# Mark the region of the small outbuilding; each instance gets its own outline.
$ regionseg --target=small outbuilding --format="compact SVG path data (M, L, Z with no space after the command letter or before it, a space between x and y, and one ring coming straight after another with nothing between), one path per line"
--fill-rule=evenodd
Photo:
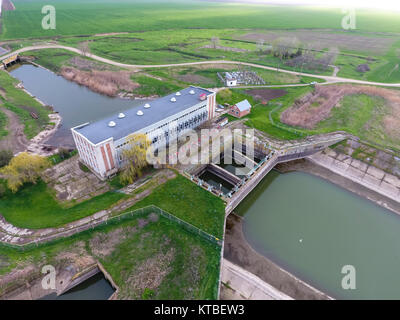
M237 118L241 118L247 115L251 112L251 106L247 99L246 99L230 107L229 114Z
M232 73L226 72L225 74L225 78L226 86L231 87L237 86L238 82L237 77Z

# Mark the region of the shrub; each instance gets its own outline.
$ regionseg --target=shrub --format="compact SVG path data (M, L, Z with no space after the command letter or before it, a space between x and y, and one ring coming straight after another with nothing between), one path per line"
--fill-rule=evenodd
M0 168L8 165L13 157L13 153L9 150L0 150Z

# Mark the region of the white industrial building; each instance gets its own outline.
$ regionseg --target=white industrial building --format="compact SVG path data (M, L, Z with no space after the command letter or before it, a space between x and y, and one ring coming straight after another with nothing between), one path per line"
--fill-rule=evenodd
M86 123L71 129L72 133L81 161L101 178L105 178L116 173L123 162L122 152L128 144L127 137L135 133L145 133L155 149L166 146L171 138L176 138L195 128L215 116L216 102L216 93L197 87L189 87L179 92L163 97L140 106L134 107L117 115L92 123Z

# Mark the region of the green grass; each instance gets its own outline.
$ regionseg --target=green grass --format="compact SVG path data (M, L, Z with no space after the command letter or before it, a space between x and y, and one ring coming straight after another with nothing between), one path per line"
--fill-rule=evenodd
M302 7L296 7L236 4L181 0L169 1L139 1L117 0L112 2L101 0L57 0L52 2L57 11L57 30L43 30L41 26L42 17L41 8L49 2L42 0L36 1L14 0L16 10L4 12L2 35L3 39L38 37L46 37L64 35L89 34L124 31L163 30L177 28L207 28L211 26L217 29L223 28L260 29L292 29L299 28L340 29L340 23L343 17L342 12L337 9ZM400 27L397 22L398 14L391 12L381 12L359 9L357 13L357 28L361 31L386 32L400 32Z
M62 205L54 199L54 191L49 189L44 182L39 181L36 185L27 185L22 189L14 194L9 191L1 198L0 205L0 212L8 222L18 227L36 229L52 227L57 227L65 224L85 217L108 208L120 200L126 197L124 194L109 192L78 204L72 202L68 205Z
M6 128L8 122L8 118L5 113L1 110L2 107L0 107L0 139L1 141L2 137L4 137L8 135L8 130Z
M59 153L58 153L48 157L49 160L52 165L55 165L60 163L72 157L77 154L78 154L78 152L77 150L73 150L63 158L62 159Z
M299 87L297 88L286 88L287 94L279 98L271 100L267 105L263 105L245 92L243 89L235 89L231 90L232 94L232 97L228 99L222 99L220 95L217 95L217 102L222 104L227 103L231 105L243 100L246 99L250 102L253 107L251 113L243 118L248 120L244 123L249 127L257 129L266 133L272 137L283 140L291 140L300 138L299 135L292 132L290 127L287 131L276 126L270 121L269 116L270 112L276 109L280 105L277 111L273 113L273 119L275 122L280 124L279 113L292 105L296 99L304 95L310 91L312 87ZM230 121L236 120L230 117Z
M101 261L117 284L121 286L121 296L125 298L142 298L144 292L139 292L129 287L126 274L131 270L131 274L138 272L138 267L146 261L155 257L161 251L165 253L172 249L175 253L175 257L169 266L169 272L159 287L153 291L152 299L186 299L190 298L201 299L216 299L219 269L219 248L193 234L183 231L179 225L161 217L159 221L146 226L143 231L136 232L126 241L120 245L112 255Z
M15 0L17 10L4 12L1 39L25 39L20 43L26 45L36 42L32 38L53 39L67 45L76 46L83 41L88 41L92 52L101 56L122 62L134 64L162 64L217 59L245 61L277 67L279 59L269 54L261 54L257 52L255 42L240 40L238 35L250 32L264 32L265 30L324 29L344 35L340 25L343 15L340 10L323 8L220 3L216 2L185 0L168 1L164 0L148 1L118 0L111 2L104 0L58 0L54 2L57 12L57 30L43 30L40 23L42 19L41 8L47 3L43 0L33 1ZM371 63L371 71L364 74L356 72L357 65L364 62L370 52L348 52L344 50L335 63L341 67L340 76L346 76L373 81L398 82L400 78L400 70L396 68L400 44L396 43L388 52L373 57L376 61ZM352 34L368 37L377 35L377 32L387 32L382 37L393 36L393 33L400 32L400 28L397 24L399 13L357 9L357 28ZM249 50L244 52L238 52L202 48L209 44L212 37L220 37L220 46ZM53 57L49 64L56 68L63 59L68 59L69 53ZM128 32L129 34L93 37L95 33ZM332 74L331 69L322 72L311 68L305 73ZM284 79L275 79L269 74L270 83L282 83ZM287 66L280 66L290 71L294 68ZM15 49L18 44L10 43Z
M98 227L93 230L88 230L68 238L62 239L21 251L0 245L0 275L8 273L16 268L20 269L30 264L38 278L42 276L40 272L42 266L50 264L60 268L65 261L60 258L61 255L76 254L80 257L91 256L102 263L120 289L122 298L141 298L143 293L128 282L129 276L134 275L140 271L140 266L150 261L155 256L173 250L174 254L166 269L166 275L157 288L153 288L153 299L216 299L218 282L220 249L203 239L186 231L176 224L160 216L159 221L149 222L146 226L139 227L139 219L146 219L147 215L140 215L128 219ZM93 239L103 238L102 245L111 241L117 243L107 255L98 255L93 252ZM127 235L115 242L115 233ZM22 287L26 280L22 277L17 280ZM8 286L0 286L0 295ZM14 282L7 285L15 285Z
M208 192L202 189L189 180L179 175L174 179L169 181L153 190L152 194L137 203L126 211L133 210L151 205L155 205L166 211L217 237L222 239L225 213L224 202L220 199Z
M398 148L400 141L400 139L387 134L384 125L383 118L391 112L390 107L388 106L383 98L364 94L356 94L347 96L342 99L340 108L333 108L329 118L319 123L316 129L320 132L326 132L343 130L370 142L385 146Z
M49 123L49 117L48 119L49 110L44 107L38 102L25 92L23 90L15 88L15 85L19 82L5 71L0 71L0 86L5 92L5 97L0 97L3 102L5 107L16 114L19 118L20 122L24 124L24 132L27 138L30 139L37 135L43 128L43 127ZM31 111L35 112L39 118L34 120L30 115Z
M182 87L174 84L149 77L145 75L132 75L131 77L133 81L139 83L140 87L134 90L133 93L145 96L153 96L155 95L160 96L164 96L176 91L178 91L184 87Z
M36 63L55 72L59 72L62 66L69 65L69 60L75 56L79 55L66 50L58 49L46 49L42 50L29 51L24 53L23 52L23 56L35 56L35 63Z

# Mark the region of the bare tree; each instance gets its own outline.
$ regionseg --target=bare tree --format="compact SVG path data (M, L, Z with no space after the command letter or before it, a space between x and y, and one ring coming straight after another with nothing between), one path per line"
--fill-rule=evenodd
M217 37L212 37L211 41L212 45L213 48L216 49L219 43L220 39Z
M84 41L84 42L79 43L78 49L82 52L83 56L87 56L90 52L89 44L88 41Z
M257 42L256 47L257 45L257 49L261 52L263 52L264 51L265 41L264 39L259 39Z

